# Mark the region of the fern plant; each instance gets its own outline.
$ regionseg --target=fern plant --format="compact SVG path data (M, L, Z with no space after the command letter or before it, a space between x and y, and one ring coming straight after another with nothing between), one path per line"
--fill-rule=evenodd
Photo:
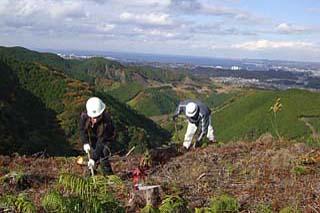
M120 178L116 176L97 176L86 178L71 174L63 174L59 176L58 187L62 188L64 193L60 193L57 191L53 191L49 193L44 197L42 201L42 205L46 211L51 212L60 212L64 213L79 212L85 212L89 213L94 212L124 212L124 208L120 204L114 197L110 190L114 187L118 187L122 185Z
M177 195L170 195L172 196L167 196L162 202L161 206L159 207L160 213L185 213L190 212L187 206L187 204L188 204L186 200Z
M33 202L29 200L25 194L21 193L17 196L11 195L6 195L0 198L0 208L3 208L5 213L6 211L10 212L11 211L19 213L34 213L36 212L36 208Z
M2 177L0 177L0 184L2 184L11 188L11 190L13 186L15 190L23 190L27 188L29 186L26 174L24 172L18 171L14 171L7 174Z

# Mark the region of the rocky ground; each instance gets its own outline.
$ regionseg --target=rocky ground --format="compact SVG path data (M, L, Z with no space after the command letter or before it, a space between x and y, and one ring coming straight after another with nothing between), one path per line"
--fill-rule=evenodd
M265 135L254 142L240 142L225 144L217 144L202 148L193 149L186 153L180 154L171 149L165 149L150 152L152 160L151 168L146 171L147 175L143 184L160 184L162 189L161 195L172 194L180 194L187 200L191 208L208 206L211 198L216 195L227 194L234 196L241 203L241 212L259 212L259 208L268 208L276 211L289 206L299 209L303 212L320 212L320 149L307 146L301 143L274 140L270 135ZM76 158L50 157L0 156L0 173L2 182L0 188L0 195L25 191L39 205L40 199L54 185L59 174L63 172L69 172L81 175L88 175L85 166L76 165ZM130 172L139 165L141 156L132 154L127 158L114 157L112 161L113 170L125 181L128 192L134 190ZM129 194L122 194L118 197L125 203L129 200ZM24 175L23 179L15 180L19 173Z

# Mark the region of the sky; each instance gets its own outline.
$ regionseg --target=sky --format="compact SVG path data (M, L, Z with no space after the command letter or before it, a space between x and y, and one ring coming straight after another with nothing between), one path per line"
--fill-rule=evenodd
M249 58L312 61L320 62L320 0L180 0L0 0L0 46L22 46L33 49L78 50L88 50L147 53L171 55L179 55L200 56L224 58Z

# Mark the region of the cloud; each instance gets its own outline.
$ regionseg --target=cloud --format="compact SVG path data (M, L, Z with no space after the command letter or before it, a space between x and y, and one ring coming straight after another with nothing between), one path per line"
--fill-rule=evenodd
M135 28L133 31L139 34L140 34L152 37L160 37L169 38L173 38L177 36L177 33L165 31L162 31L158 29L150 29L146 30L141 28Z
M190 33L213 35L238 35L253 36L257 34L253 29L249 29L249 30L242 28L242 29L238 27L226 25L222 23L217 23L213 24L206 24L208 25L200 24L196 24L192 26L190 26Z
M170 20L170 18L169 14L161 13L150 13L138 14L126 12L124 12L120 14L120 20L128 22L132 22L140 24L144 24L161 25L168 25L172 24L172 20Z
M232 45L232 48L248 50L253 51L269 49L289 48L297 49L306 48L311 48L315 46L313 44L309 42L293 41L280 41L260 40L256 40L258 41L243 42L245 43L236 44Z
M267 21L264 18L258 17L246 11L244 11L237 9L231 8L229 7L219 6L212 1L209 3L205 3L201 2L198 0L171 0L171 3L169 8L173 11L182 13L185 15L195 14L200 15L224 17L232 19L240 22L257 23L262 23Z
M48 8L48 13L54 18L62 18L60 17L69 18L78 18L87 17L88 15L88 14L85 10L82 3L77 2L73 2L64 1L61 6L61 4L54 3L52 2L49 9Z
M244 1L235 0L95 0L0 0L0 41L4 44L32 44L36 47L45 48L56 48L56 44L68 47L98 49L119 48L136 47L135 51L154 51L169 50L181 54L205 54L210 55L214 54L231 55L235 53L253 55L257 54L254 50L260 53L271 52L279 53L281 48L286 52L289 48L301 54L316 49L320 46L318 35L320 28L315 22L309 21L309 25L299 25L290 22L292 18L279 23L260 16L257 8L253 5L249 7ZM299 38L300 41L290 40ZM259 40L262 36L266 40ZM311 11L316 12L316 8ZM308 20L303 23L308 24Z
M285 34L296 34L309 32L312 30L305 27L299 26L295 26L291 24L286 23L282 23L278 25L277 24L276 30L277 32Z
M176 10L184 11L187 12L196 11L200 11L202 7L202 6L198 1L194 0L171 0L171 4L170 5L171 9Z
M46 19L49 17L52 18L75 18L86 17L87 15L84 8L83 2L79 1L57 0L16 0L8 1L4 0L4 1L0 3L0 14L3 16L10 16L19 17L34 17L39 16L39 18Z
M113 24L107 24L104 23L97 25L96 28L98 31L104 32L108 32L115 28L115 25Z

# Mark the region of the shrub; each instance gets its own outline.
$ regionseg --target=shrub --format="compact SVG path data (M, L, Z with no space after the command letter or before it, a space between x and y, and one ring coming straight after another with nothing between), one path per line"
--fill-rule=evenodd
M255 211L261 213L273 213L273 212L270 206L265 204L260 204L255 207Z
M293 174L298 175L302 175L307 174L308 171L306 167L302 166L299 165L299 166L294 167L291 171Z
M228 212L238 212L240 206L237 200L237 199L234 198L228 195L223 195L219 196L212 198L211 202L210 207L211 212L215 213Z
M300 213L300 210L297 209L293 207L289 206L290 207L286 207L280 210L279 213Z
M212 212L210 208L195 208L195 213L211 213Z
M188 208L187 207L187 201L184 199L176 195L171 195L173 196L168 196L163 200L161 205L159 209L160 211L160 213L185 213L190 212Z

